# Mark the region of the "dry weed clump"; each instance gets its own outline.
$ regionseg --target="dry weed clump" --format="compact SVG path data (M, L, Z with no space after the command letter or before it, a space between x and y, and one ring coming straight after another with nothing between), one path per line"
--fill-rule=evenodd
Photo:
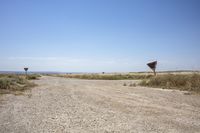
M133 74L67 74L65 75L60 75L61 77L70 78L82 79L95 80L134 80L143 79L147 79L151 77L153 76L149 74L145 75L147 74L142 75L140 74L141 75L137 74L139 75Z
M172 74L169 74L165 75L160 75L153 77L149 79L143 80L140 83L140 85L145 86L155 87L159 87L169 89L177 89L181 90L190 91L200 92L200 76L199 74L195 74L179 75Z
M9 93L14 93L18 91L23 91L31 87L35 86L35 84L29 81L25 78L26 77L22 75L8 74L10 75L2 74L0 76L0 94Z

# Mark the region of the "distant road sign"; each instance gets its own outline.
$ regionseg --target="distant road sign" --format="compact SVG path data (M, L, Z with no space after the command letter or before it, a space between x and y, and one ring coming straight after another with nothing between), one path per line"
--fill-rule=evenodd
M26 76L27 79L27 74L28 68L24 68Z
M28 71L28 68L24 68L25 71Z
M153 71L155 76L156 74L157 61L153 61L155 62L151 62L147 64Z

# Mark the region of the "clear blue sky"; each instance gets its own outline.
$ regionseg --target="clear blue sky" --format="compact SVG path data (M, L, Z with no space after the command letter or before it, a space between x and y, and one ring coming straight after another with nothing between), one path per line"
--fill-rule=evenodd
M16 71L23 70L23 67L28 66L33 71L54 71L77 72L115 72L144 71L149 70L145 63L158 59L159 63L158 70L176 70L181 69L200 70L200 0L0 0L0 70Z

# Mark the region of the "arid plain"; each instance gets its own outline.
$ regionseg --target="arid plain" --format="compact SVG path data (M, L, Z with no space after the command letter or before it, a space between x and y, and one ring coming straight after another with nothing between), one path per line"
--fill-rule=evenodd
M22 95L17 96L10 94L0 96L0 132L5 133L16 132L14 133L41 132L55 132L59 133L66 132L75 133L112 132L125 133L129 132L136 133L140 132L145 133L200 133L200 96L197 94L193 94L189 95L184 91L142 87L138 86L124 86L124 83L129 84L137 84L138 80L94 80L70 79L58 77L43 76L38 80L32 81L37 84L37 86L27 91Z

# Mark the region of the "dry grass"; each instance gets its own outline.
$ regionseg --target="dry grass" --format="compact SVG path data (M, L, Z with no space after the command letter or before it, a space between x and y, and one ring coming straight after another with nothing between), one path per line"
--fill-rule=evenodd
M56 75L60 77L71 78L81 79L96 80L133 80L144 79L148 79L153 76L149 74L68 74L64 75Z
M40 78L38 77L42 77L40 75L36 74L30 74L32 75L28 75L27 79L28 77L28 80L38 80Z
M35 86L35 84L27 80L24 75L20 75L10 74L9 75L5 74L0 74L0 94L10 93L14 93L13 94L20 91L20 92L25 90L27 89Z
M172 74L169 74L165 75L159 75L155 77L153 77L149 79L144 80L139 84L143 86L157 87L161 87L165 89L177 89L181 90L188 91L200 92L200 74L185 74L178 75Z

